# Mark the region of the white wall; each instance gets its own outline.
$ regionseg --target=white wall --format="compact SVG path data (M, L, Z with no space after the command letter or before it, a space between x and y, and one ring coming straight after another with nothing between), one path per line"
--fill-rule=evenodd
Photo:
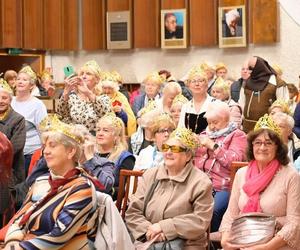
M279 17L280 21L280 41L272 45L249 45L245 48L220 49L216 47L211 48L193 47L187 49L179 50L145 49L123 50L118 50L110 51L104 50L92 52L82 51L69 53L53 51L48 53L46 57L46 66L52 67L55 79L58 83L63 81L63 67L70 64L77 68L89 60L93 59L97 61L103 70L116 70L121 73L125 82L141 82L150 71L164 69L170 70L176 78L181 78L191 67L204 61L213 64L222 61L229 67L229 75L234 78L238 78L241 65L246 59L252 55L258 55L268 60L270 64L275 63L281 66L284 72L283 78L288 82L299 83L298 77L300 73L300 27L288 14L280 5Z

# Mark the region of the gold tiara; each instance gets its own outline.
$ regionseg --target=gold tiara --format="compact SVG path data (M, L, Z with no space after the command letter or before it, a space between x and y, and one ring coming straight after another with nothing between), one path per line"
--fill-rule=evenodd
M159 75L157 71L156 71L149 73L145 79L144 82L149 81L159 84L159 85L165 82L166 79L160 75Z
M40 76L43 81L46 80L52 80L53 78L53 76L51 72L50 73L50 68L45 68L47 69L44 69L41 75L42 76Z
M149 100L151 101L148 101L147 105L138 112L138 116L140 117L149 112L153 111L157 106L156 102L153 100Z
M181 94L177 94L179 95L176 95L172 102L172 105L178 104L179 103L184 104L188 102L188 99L184 96Z
M120 118L116 116L114 112L108 112L110 113L106 113L101 119L106 119L111 120L111 121L113 125L114 126L119 129L122 129L124 127L124 123L123 122Z
M282 112L287 113L285 114L291 115L291 112L288 104L285 100L281 99L276 99L278 100L274 101L270 108L276 107L280 107L282 110Z
M122 83L123 82L122 77L117 71L113 70L112 72L111 70L111 74L117 82Z
M105 81L112 82L117 82L116 78L115 77L111 72L107 71L102 71L100 76L101 80L101 82L107 82Z
M186 128L178 127L171 133L170 138L173 138L178 140L185 146L189 149L195 150L198 146L198 142L196 138L196 134L195 134L190 130Z
M277 125L272 118L272 117L267 114L264 115L264 116L259 119L256 123L255 128L254 126L254 131L256 131L262 129L267 129L271 130L277 134L279 136L281 136L281 130Z
M203 78L207 80L207 76L205 72L199 64L198 66L194 66L190 71L188 76L188 80L191 80L197 76L201 76L199 77Z
M87 62L82 66L81 70L88 69L92 71L94 73L99 77L101 76L101 73L102 71L100 67L96 61L95 60L91 60Z
M225 91L229 91L229 83L228 85L222 77L218 77L215 81L214 85L212 86L220 89L224 89Z
M0 78L0 90L1 90L5 91L12 95L13 93L13 91L7 82L2 78Z
M80 144L83 143L83 138L78 136L77 136L71 132L73 130L73 126L65 123L59 120L58 116L55 114L49 114L47 117L42 120L39 126L40 130L43 132L59 132L70 138L74 140L78 143Z
M37 76L35 72L34 72L30 66L26 66L22 68L19 72L20 73L25 73L29 75L31 79L33 79L35 81L37 80Z

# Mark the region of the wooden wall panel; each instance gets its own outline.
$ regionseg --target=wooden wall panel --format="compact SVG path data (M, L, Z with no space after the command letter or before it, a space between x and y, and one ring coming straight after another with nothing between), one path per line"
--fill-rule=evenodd
M44 48L47 49L63 49L63 12L62 14L63 6L63 0L44 0Z
M105 11L105 0L82 0L82 36L83 46L82 44L83 49L88 50L104 49L106 45L105 33L106 33L105 23L106 18Z
M203 0L189 0L190 17L189 21L190 29L190 44L193 45L203 46L216 45L217 43L217 0L209 0L211 1Z
M277 19L278 11L278 6L277 0L256 0L254 1L250 1L250 26L252 37L252 43L273 43L277 42L278 28L278 23Z
M159 18L160 20L159 4L159 0L134 0L133 5L134 30L134 48L152 48L159 47L159 42L160 25Z
M0 46L5 48L21 48L22 46L22 0L1 0L1 11L0 15L1 21L1 28L0 26L1 37Z
M161 0L161 9L182 9L187 8L187 1L185 0Z
M219 0L219 5L220 7L233 6L246 4L245 3L246 0Z
M107 10L108 12L117 11L127 11L131 9L131 0L107 0Z
M68 50L77 50L78 48L79 41L78 32L79 25L78 21L79 10L78 1L76 0L64 0L63 7L63 49Z
M43 48L43 1L39 0L23 0L23 48L28 49L39 49Z

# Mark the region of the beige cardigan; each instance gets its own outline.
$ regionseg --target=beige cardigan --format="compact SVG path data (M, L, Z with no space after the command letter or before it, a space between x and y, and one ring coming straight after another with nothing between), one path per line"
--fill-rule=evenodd
M275 215L280 223L284 224L281 230L277 234L287 242L288 246L279 249L300 249L300 176L292 166L283 166L275 175L273 179L266 189L263 192L260 197L260 205L263 212ZM241 209L244 207L248 199L242 188L245 182L245 178L247 167L240 169L237 173L234 182L228 207L226 212L224 215L219 231L230 231L231 225L235 217L240 214Z
M204 249L207 243L206 236L206 231L208 228L211 220L213 208L212 185L208 177L201 171L193 167L193 164L188 164L179 175L172 177L168 176L166 168L162 165L147 170L139 182L137 192L131 197L131 201L128 209L126 213L126 224L136 240L147 232L147 228L152 224L159 223L167 239L171 240L179 237L187 240L185 245L185 249ZM146 216L143 215L144 199L156 177L160 181L156 188L152 197L148 204L145 212Z

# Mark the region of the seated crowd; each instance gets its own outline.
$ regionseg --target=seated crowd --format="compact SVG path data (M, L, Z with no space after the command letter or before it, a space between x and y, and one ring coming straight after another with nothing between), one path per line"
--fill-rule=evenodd
M298 91L294 84L287 84L282 77L282 71L278 65L271 66L262 57L252 57L241 65L241 78L235 81L228 80L228 67L223 63L218 63L215 68L205 63L193 67L182 79L177 81L168 71L164 70L150 73L135 93L129 93L124 87L121 75L115 71L103 71L95 61L88 61L76 73L65 78L63 90L56 90L51 71L48 67L39 77L30 66L24 66L18 73L9 69L0 80L0 229L0 249L100 249L110 249L102 239L108 236L101 223L104 213L112 218L109 233L113 238L123 230L125 242L117 243L119 249L171 249L172 245L180 249L208 249L208 233L218 233L221 239L210 246L214 249L221 248L228 250L240 249L253 250L300 249L300 143L300 107ZM246 213L263 213L276 216L276 233L266 241L242 246L232 241L232 226L235 219ZM136 193L129 196L129 203L124 220L118 220L119 213L114 214L114 202L118 196L120 186L120 173L122 169L143 171L143 175L139 179ZM47 113L47 109L40 96L49 96L57 100L56 114ZM245 162L246 167L237 170L236 177L232 179L232 162Z

